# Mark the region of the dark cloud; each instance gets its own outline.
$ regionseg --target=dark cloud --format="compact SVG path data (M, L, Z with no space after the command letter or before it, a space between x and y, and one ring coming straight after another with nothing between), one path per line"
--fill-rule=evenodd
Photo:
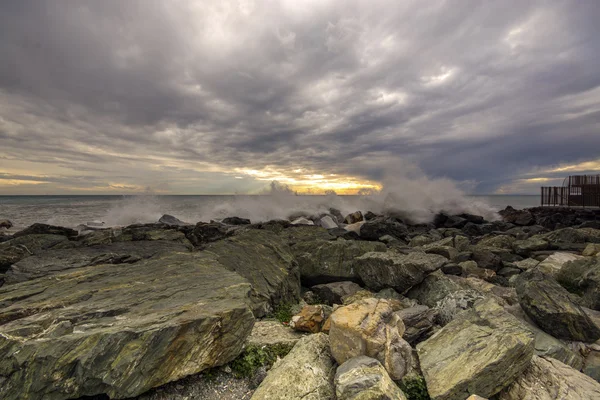
M173 192L256 190L261 183L244 171L276 171L289 176L301 168L309 173L346 175L380 181L392 170L404 174L411 162L428 174L470 183L477 192L532 189L518 182L537 173L551 178L555 166L598 160L600 140L600 7L596 1L500 1L496 2L396 1L231 1L217 2L173 0L34 1L25 0L0 3L0 165L5 181L35 181L65 189L161 187Z

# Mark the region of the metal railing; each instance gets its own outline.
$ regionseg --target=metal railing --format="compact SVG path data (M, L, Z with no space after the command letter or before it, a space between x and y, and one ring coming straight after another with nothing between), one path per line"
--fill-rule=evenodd
M581 176L571 176L564 180L569 185L560 187L541 187L541 206L557 206L580 207L600 207L600 175L591 176L583 175Z

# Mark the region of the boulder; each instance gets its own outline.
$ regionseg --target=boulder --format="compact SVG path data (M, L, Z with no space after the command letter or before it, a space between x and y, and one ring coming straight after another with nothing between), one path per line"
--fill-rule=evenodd
M534 356L529 367L508 387L499 394L499 400L552 400L556 399L567 400L591 400L600 398L600 383L557 360L551 358Z
M378 360L364 356L358 356L348 360L338 367L335 377L335 384L337 400L407 400L404 394L401 390L391 379L385 369Z
M303 243L319 240L331 241L337 239L325 229L319 226L301 225L291 225L290 227L277 232L281 238L285 240L292 247L297 245Z
M79 235L76 230L69 228L39 223L36 223L12 235L15 238L32 234L41 235L56 235L65 236L68 238L73 238Z
M157 221L160 223L168 225L179 226L183 226L188 225L188 224L171 215L165 214Z
M350 281L343 281L341 282L336 282L312 286L311 289L325 304L332 306L334 304L343 304L341 298L352 295L362 289L358 284Z
M219 223L210 223L198 222L195 226L193 231L193 235L196 239L197 243L193 243L196 244L207 243L219 240L225 238L227 235L227 228L223 225Z
M526 258L526 259L519 261L514 262L513 264L518 268L523 271L525 271L533 268L537 266L537 265L541 262L532 258Z
M420 363L430 396L437 400L461 400L473 394L489 397L494 395L506 387L527 368L533 354L533 335L514 317L506 312L492 298L476 303L472 309L461 314L430 338L417 346Z
M463 270L460 265L455 263L451 262L447 263L442 266L441 271L445 274L450 275L454 275L458 276L462 275L463 271Z
M414 345L430 336L432 334L438 311L423 305L418 305L411 307L402 309L396 312L396 313L402 320L405 326L405 331L402 338L410 344Z
M352 224L363 221L364 219L362 214L360 211L356 211L356 212L349 214L345 217L344 222L344 223L348 224Z
M445 221L443 226L447 228L453 228L460 229L464 227L468 222L472 222L466 219L456 215L454 216L448 216L448 217Z
M290 322L290 327L298 331L305 332L316 333L320 332L323 324L327 317L324 309L322 305L305 305L299 313L293 316Z
M296 219L291 222L292 225L310 225L310 226L314 225L314 222L304 217L301 217Z
M319 220L319 225L324 228L327 229L334 229L338 228L338 224L329 216L326 215Z
M65 243L71 244L66 236L59 235L31 234L17 237L14 237L7 241L0 243L0 273L6 272L10 266L25 258L43 251Z
M164 256L121 265L97 265L70 270L48 279L36 279L0 288L0 369L3 381L0 391L3 399L62 399L105 394L115 399L136 396L152 388L231 361L241 352L244 340L251 330L254 318L248 305L251 286L245 278L220 266L216 260L202 253L169 253Z
M512 236L508 235L491 235L481 239L477 244L483 246L495 247L505 249L512 249L514 243L516 239Z
M409 247L419 247L427 245L435 242L437 240L436 239L430 236L426 235L418 235L411 238L409 243Z
M185 253L191 251L184 245L179 243L166 241L141 241L137 242L119 242L96 246L67 249L51 249L26 258L15 263L6 271L5 280L6 285L58 274L71 270L96 265L108 265L131 264L144 259L149 259L170 252L178 252Z
M279 346L292 347L301 339L307 335L301 332L296 331L278 321L264 319L266 320L257 320L254 325L250 334L246 340L246 346L266 347Z
M451 322L461 312L472 308L476 302L485 298L483 294L473 289L467 289L450 293L437 303L435 309L435 322L440 325L444 326Z
M557 281L569 291L582 296L581 304L586 307L600 311L600 258L594 258L584 259L565 263L556 275Z
M324 400L335 399L334 376L336 370L329 351L329 337L322 333L305 336L297 343L287 356L275 363L266 377L251 397L252 400Z
M523 273L516 279L516 289L520 304L526 313L541 329L555 337L560 339L590 342L600 339L600 330L579 305L573 302L568 292L550 277L534 269Z
M358 276L353 266L353 259L370 252L383 252L387 250L386 246L381 243L358 241L354 241L339 239L334 241L321 240L311 241L296 244L292 247L292 251L295 256L298 263L303 284L310 286L318 284L334 282L338 281L359 280Z
M551 245L545 240L543 238L534 236L528 239L522 240L518 240L513 243L513 251L519 255L526 257L530 256L534 251L547 250Z
M506 209L499 212L505 222L511 223L520 226L526 226L535 224L535 219L534 215L530 212L526 210L517 210L511 207L512 206L507 206Z
M490 269L480 268L475 261L466 261L458 264L462 271L461 275L464 277L469 277L471 276L486 280L496 275L494 271Z
M405 328L401 318L394 313L400 305L392 301L369 298L338 308L331 314L331 326L329 334L331 345L331 353L339 365L354 357L365 355L379 360L393 380L399 380L413 368L413 363L410 345L402 338Z
M494 271L500 270L503 266L502 259L491 251L487 249L478 246L474 246L472 250L472 258L477 264L481 268L488 269Z
M403 254L392 252L381 253L375 252L371 252L355 259L353 265L355 271L368 288L377 291L386 288L392 288L401 293L402 293L419 283L423 281L428 274L438 269L447 262L446 258L438 255L419 252L412 252L407 254Z
M466 219L469 222L476 224L483 224L485 221L484 217L477 215L465 213L461 213L463 214L459 214L459 217Z
M600 254L600 244L594 243L588 243L582 253L583 256L595 256Z
M13 223L7 219L4 219L0 220L0 228L7 229L9 229L13 227Z
M504 307L505 309L526 325L528 329L532 331L535 335L534 350L535 355L554 358L580 371L584 364L584 358L580 351L574 349L567 343L553 337L540 329L527 315L519 304Z
M251 224L251 220L249 219L237 217L226 217L228 218L224 218L221 222L228 225L249 225Z
M600 230L592 228L565 228L557 230L539 236L543 239L553 244L568 243L568 244L573 243L600 243Z
M569 262L578 260L582 259L582 256L576 255L571 253L561 252L557 252L552 254L546 258L537 265L536 269L552 277L556 277L556 276L564 265Z
M248 280L252 285L251 297L252 301L252 309L256 317L262 317L279 304L296 303L300 296L300 279L299 270L289 247L280 236L267 230L251 230L238 231L226 239L211 243L206 246L204 253L212 255L226 268L237 273Z
M463 278L446 275L439 271L435 271L427 276L420 284L416 285L406 293L407 297L415 300L422 304L432 308L436 307L437 303L445 298L449 294L458 291L468 289L470 288Z
M408 239L408 230L407 226L391 218L376 218L371 220L364 222L360 228L359 234L361 239L375 241L379 240L383 236L388 235L400 240L407 241Z

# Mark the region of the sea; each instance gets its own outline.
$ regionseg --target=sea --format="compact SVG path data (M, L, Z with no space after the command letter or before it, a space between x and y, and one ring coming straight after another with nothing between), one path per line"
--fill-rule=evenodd
M292 215L327 212L330 207L338 208L344 214L358 210L380 212L383 206L390 208L390 199L383 200L366 196L299 196L275 194L276 195L138 195L134 196L90 195L0 196L0 220L9 219L14 225L8 232L14 232L36 223L44 223L75 228L80 225L92 222L104 222L105 226L124 226L136 223L147 223L156 222L164 214L172 215L186 222L194 223L201 221L217 220L230 216L249 218L254 222L278 218L288 218ZM443 210L454 212L470 212L494 219L495 213L509 205L518 209L537 206L540 200L537 195L479 195L465 197L461 199L452 198L447 201L424 199L406 201L399 199L391 206L405 211L408 215L424 222L436 212Z

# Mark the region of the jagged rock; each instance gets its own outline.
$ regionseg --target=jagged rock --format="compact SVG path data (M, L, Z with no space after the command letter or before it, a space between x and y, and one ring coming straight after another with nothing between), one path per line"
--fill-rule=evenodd
M314 222L304 217L301 217L296 219L291 222L292 225L310 225L310 226L314 225Z
M438 269L447 262L447 258L437 255L418 252L412 252L406 255L392 252L381 253L375 252L371 252L359 257L354 260L353 267L357 274L369 289L378 290L391 287L400 293L402 293L419 283L423 281L428 274Z
M356 211L356 212L349 214L345 217L344 222L344 223L348 224L352 224L363 221L364 219L362 214L360 211Z
M340 210L333 208L329 208L329 213L336 218L338 222L343 221L344 221L344 218Z
M10 266L25 258L38 253L44 250L49 249L65 242L69 242L67 237L60 235L31 234L17 237L14 237L7 241L0 243L0 273L6 272Z
M596 381L596 382L600 382L600 346L595 344L586 357L584 364L581 370L584 374L590 377Z
M342 301L343 305L347 305L358 302L359 301L365 299L371 298L375 298L376 294L368 290L363 289L351 295L345 296L342 299Z
M165 214L158 221L158 222L163 224L177 226L181 226L188 225L188 224L171 215Z
M2 219L4 220L0 220L0 228L9 229L13 227L13 223L7 219Z
M595 256L599 254L600 254L600 244L594 243L589 243L585 248L582 253L583 256Z
M303 338L306 334L294 330L282 324L278 321L268 320L257 320L254 325L250 334L246 340L246 345L250 345L259 347L268 346L275 346L279 345L284 346L294 346L299 340Z
M484 217L477 215L465 213L463 213L458 216L465 219L469 222L476 224L483 224L485 221Z
M508 235L492 235L494 236L483 237L478 243L478 245L483 246L495 247L499 248L508 249L512 249L514 243L516 239L512 236Z
M210 256L200 253L170 253L165 256L122 265L98 265L70 270L51 279L36 279L0 288L0 369L3 380L0 395L3 399L63 399L104 393L114 399L135 396L155 387L233 360L240 353L245 338L251 330L254 320L248 304L251 287L247 280L221 266Z
M584 359L579 351L575 351L566 343L548 334L539 328L523 310L519 304L511 305L504 308L526 325L529 330L533 332L535 336L534 349L534 354L540 356L552 357L580 371L584 364Z
M552 400L556 399L567 400L591 400L600 398L600 383L557 360L550 358L534 356L529 367L508 387L499 394L499 400Z
M351 358L363 355L375 358L381 362L393 380L399 380L413 368L413 363L410 345L402 338L405 328L401 318L393 312L401 306L391 301L371 298L358 301L349 305L337 308L331 316L331 326L329 334L331 345L331 352L338 364L342 364Z
M322 305L305 305L299 313L293 316L290 322L290 327L298 331L304 332L317 333L321 331L321 328L327 317L324 309Z
M592 228L581 228L577 229L573 228L565 228L550 232L539 236L552 244L567 243L600 243L600 230Z
M419 247L427 245L435 242L436 240L433 238L429 236L425 235L419 235L412 238L411 239L409 243L409 247Z
M299 244L319 240L329 241L337 239L332 235L325 229L321 227L306 225L291 225L290 227L279 232L279 236L283 238L290 246L295 246Z
M496 275L494 271L489 269L481 268L478 265L475 261L467 261L459 263L459 268L460 266L462 272L462 276L467 277L473 276L485 280L490 278Z
M84 247L68 249L51 249L26 258L12 265L5 274L5 284L11 284L67 272L69 270L96 265L103 265L131 264L144 259L149 259L161 254L172 252L189 252L188 248L183 244L165 241L141 241L137 242L120 242L91 247Z
M588 342L593 342L600 339L600 329L587 315L581 307L572 301L568 292L550 277L534 269L523 273L516 279L516 289L522 308L535 323L546 332L557 338Z
M318 285L313 286L311 289L324 303L329 305L338 304L342 304L342 299L343 297L352 295L362 289L358 284L350 281L343 281L341 282L336 282Z
M556 277L556 276L564 265L569 262L579 260L583 258L581 256L570 253L561 252L557 252L550 255L537 265L536 269L552 277Z
M267 230L246 230L237 232L226 239L208 244L204 252L212 255L226 268L239 274L248 280L252 285L251 297L252 301L252 309L256 317L261 317L267 314L273 307L283 303L296 303L300 296L300 279L299 270L289 247L280 236Z
M458 264L452 262L448 263L447 263L442 266L441 271L445 274L450 275L454 275L458 276L462 275L463 270Z
M227 217L222 220L222 223L229 225L249 225L251 224L251 220L249 219L237 217Z
M421 304L426 305L431 308L436 307L437 303L445 298L448 294L462 290L469 289L463 279L459 277L445 275L440 271L435 271L427 276L420 284L416 285L406 293L406 296L417 301Z
M58 235L65 236L68 238L73 238L79 235L77 231L69 228L39 223L36 223L12 235L15 238L33 234L40 235Z
M526 210L516 210L510 206L503 210L499 212L505 222L512 223L519 226L526 226L535 224L535 219L534 215L530 212Z
M329 216L323 216L319 221L319 225L324 228L327 229L334 229L338 228L338 224Z
M532 252L537 251L543 250L547 250L551 245L545 240L543 238L534 236L528 239L522 240L518 240L513 243L513 251L519 255L526 257L530 256Z
M416 306L405 308L396 312L396 313L402 320L405 326L405 331L402 338L412 345L413 345L427 338L432 333L435 321L437 317L438 311L423 305L416 305Z
M420 249L429 254L437 254L442 256L450 260L454 259L458 254L458 250L454 248L454 237L449 237L436 242L431 243L423 246Z
M488 269L493 271L497 271L503 267L502 259L491 251L480 247L474 246L472 250L473 253L472 258L477 264L481 268Z
M105 242L96 244L106 244L112 242L139 241L156 241L161 240L178 242L186 245L192 249L193 245L181 229L185 229L185 227L173 226L167 226L161 223L155 224L134 224L121 229L97 231L85 236L95 236L106 240ZM192 235L192 230L196 229L189 225L189 232L194 241L197 241L196 237ZM88 238L87 245L91 244Z
M426 341L416 345L421 366L430 396L437 400L462 400L472 393L489 397L499 392L507 386L527 368L533 354L533 335L514 317L506 312L492 298L478 302L471 310L460 314L451 322Z
M436 309L435 322L443 327L453 320L461 312L471 308L477 301L485 298L484 295L473 289L468 289L464 290L460 290L449 294L436 304L435 311Z
M531 269L537 266L540 262L537 260L530 258L528 258L523 260L512 263L520 269L524 271Z
M600 258L589 258L565 263L556 276L557 281L564 287L571 292L582 296L581 304L589 308L600 311Z
M404 241L408 241L408 229L406 225L398 222L391 218L383 219L385 218L376 218L371 220L364 222L360 228L359 234L361 239L375 241L379 240L383 236L388 235Z
M364 219L367 221L374 219L378 217L378 215L370 211L369 211L365 214L364 215Z
M364 356L359 356L348 360L338 367L335 377L335 383L337 400L407 400L404 394L401 390L391 379L385 369L378 360Z
M302 282L308 286L324 283L347 280L358 280L358 276L352 264L354 259L366 253L373 252L383 252L387 250L386 246L381 243L358 241L350 241L342 239L332 241L328 241L322 240L299 243L292 247L292 251L295 256L300 268Z
M521 269L508 266L506 266L499 271L498 270L498 275L508 278L517 275L521 273Z
M266 377L251 397L252 400L335 400L334 375L336 370L329 351L329 337L321 332L301 339L285 358L275 363Z
M472 222L464 218L454 215L456 216L448 216L448 217L444 223L444 227L449 228L453 228L460 229L464 227L468 222Z

